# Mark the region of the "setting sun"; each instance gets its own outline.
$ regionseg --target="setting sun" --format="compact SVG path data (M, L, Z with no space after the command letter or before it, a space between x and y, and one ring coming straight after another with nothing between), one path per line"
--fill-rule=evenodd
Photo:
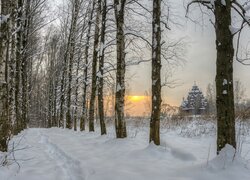
M134 102L136 102L141 101L145 99L145 96L128 96L128 99Z

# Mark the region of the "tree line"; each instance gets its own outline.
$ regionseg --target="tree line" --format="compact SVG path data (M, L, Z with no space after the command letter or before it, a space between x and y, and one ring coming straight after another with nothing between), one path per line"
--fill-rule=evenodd
M7 151L7 145L11 135L19 134L18 133L27 127L30 118L29 113L31 102L30 94L32 91L33 71L32 73L33 59L37 58L37 54L39 46L39 35L38 30L44 25L42 13L45 7L42 0L27 1L21 0L16 1L14 0L1 0L0 43L0 100L0 151Z

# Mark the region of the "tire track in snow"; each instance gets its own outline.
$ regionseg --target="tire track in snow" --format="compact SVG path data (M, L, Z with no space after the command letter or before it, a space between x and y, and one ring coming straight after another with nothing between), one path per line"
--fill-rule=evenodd
M40 131L40 136L41 138L39 142L40 143L44 145L46 149L45 148L46 154L47 152L51 159L53 159L62 170L65 174L67 180L85 180L86 178L86 177L83 173L82 174L83 170L80 166L80 161L74 159L68 155L61 149L55 144L52 143L46 135L43 135Z

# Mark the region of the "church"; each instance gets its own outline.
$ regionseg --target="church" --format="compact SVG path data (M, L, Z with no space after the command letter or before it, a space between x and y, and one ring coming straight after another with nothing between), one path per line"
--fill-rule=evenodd
M195 82L188 94L186 100L184 97L180 107L180 112L185 114L192 115L199 115L203 114L207 111L208 107L208 105L207 101L204 96L202 92L196 84Z

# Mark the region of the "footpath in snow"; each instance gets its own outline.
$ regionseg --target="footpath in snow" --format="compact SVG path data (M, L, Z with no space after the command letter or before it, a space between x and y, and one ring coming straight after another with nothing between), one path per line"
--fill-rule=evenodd
M16 152L10 156L12 163L5 167L0 167L0 180L153 180L245 180L250 180L250 137L246 137L242 149L241 156L237 155L230 146L227 146L219 156L215 156L215 136L196 137L194 138L180 136L177 132L173 131L164 133L161 136L162 145L158 147L152 144L148 144L148 135L146 130L140 130L135 136L124 139L115 139L112 134L101 136L97 133L77 132L55 128L49 129L28 129L13 138L11 145L15 145ZM13 159L17 160L14 163Z

